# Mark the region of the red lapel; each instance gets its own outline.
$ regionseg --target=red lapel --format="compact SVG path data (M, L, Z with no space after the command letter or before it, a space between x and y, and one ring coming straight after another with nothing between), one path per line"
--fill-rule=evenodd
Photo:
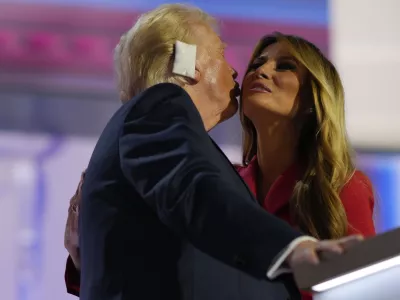
M285 172L278 177L271 187L262 204L262 205L269 213L275 214L281 209L287 205L289 201L296 183L301 177L302 173L297 163L292 165ZM253 157L248 166L237 169L239 173L247 184L252 193L257 197L256 184L256 178L258 171L258 165L256 156Z

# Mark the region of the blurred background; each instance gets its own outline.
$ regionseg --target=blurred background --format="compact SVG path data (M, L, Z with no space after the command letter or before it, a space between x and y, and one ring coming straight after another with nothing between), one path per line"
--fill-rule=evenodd
M0 271L1 300L66 300L75 298L66 294L63 276L67 253L63 246L63 236L69 200L74 193L82 171L86 165L98 136L109 118L119 106L113 79L112 52L121 34L132 25L140 13L168 1L158 0L0 0ZM376 191L376 225L379 232L400 226L400 97L397 90L400 80L400 20L397 15L400 8L399 0L346 0L193 0L188 2L198 6L222 20L222 37L228 44L227 57L241 75L258 38L275 30L299 35L315 43L331 58L338 68L345 85L348 128L352 143L357 150L357 165L370 176ZM213 130L212 135L231 159L236 162L240 161L240 124L236 117Z

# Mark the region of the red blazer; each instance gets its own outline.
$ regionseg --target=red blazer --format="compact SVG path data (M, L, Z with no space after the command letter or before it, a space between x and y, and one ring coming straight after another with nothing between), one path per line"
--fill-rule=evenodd
M367 237L375 235L375 231L373 219L374 199L373 190L369 180L361 171L357 171L343 188L340 194L340 198L343 204L349 224L348 235L355 234L361 234ZM301 178L302 173L299 167L295 164L283 173L272 185L262 204L263 208L294 226L296 225L290 216L288 203L296 183ZM237 167L238 171L253 193L257 198L256 181L258 170L258 164L255 156L251 161L247 167ZM303 292L303 300L309 300L313 298L310 293Z
M360 233L367 237L375 234L373 219L374 198L372 188L369 180L362 172L356 171L350 181L345 185L340 194L347 216L349 224L348 234ZM297 226L290 217L288 203L297 180L301 178L302 173L297 165L293 165L278 178L271 187L262 204L267 211L283 219L293 226ZM68 293L79 296L80 274L76 269L70 257L69 257L66 265L65 280ZM256 177L258 165L256 157L245 167L236 167L239 173L247 184L252 192L256 196ZM313 299L309 293L303 293L303 300Z

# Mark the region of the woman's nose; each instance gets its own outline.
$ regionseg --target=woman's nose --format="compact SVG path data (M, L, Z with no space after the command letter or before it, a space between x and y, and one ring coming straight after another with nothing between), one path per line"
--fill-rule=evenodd
M256 73L257 78L270 79L271 79L272 73L273 72L270 66L263 65L258 68L255 73Z

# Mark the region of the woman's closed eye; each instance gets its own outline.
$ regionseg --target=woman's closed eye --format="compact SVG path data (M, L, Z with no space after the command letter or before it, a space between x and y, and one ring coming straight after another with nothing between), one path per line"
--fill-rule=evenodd
M275 70L278 71L285 71L296 70L297 66L295 62L285 61L287 62L280 62L276 64ZM265 62L260 61L256 61L252 63L249 68L249 71L252 71L256 70L262 66Z
M255 70L262 66L264 63L262 62L254 62L249 66L249 70Z
M276 70L279 71L285 71L292 70L296 70L297 67L295 63L293 62L279 62L276 66Z

